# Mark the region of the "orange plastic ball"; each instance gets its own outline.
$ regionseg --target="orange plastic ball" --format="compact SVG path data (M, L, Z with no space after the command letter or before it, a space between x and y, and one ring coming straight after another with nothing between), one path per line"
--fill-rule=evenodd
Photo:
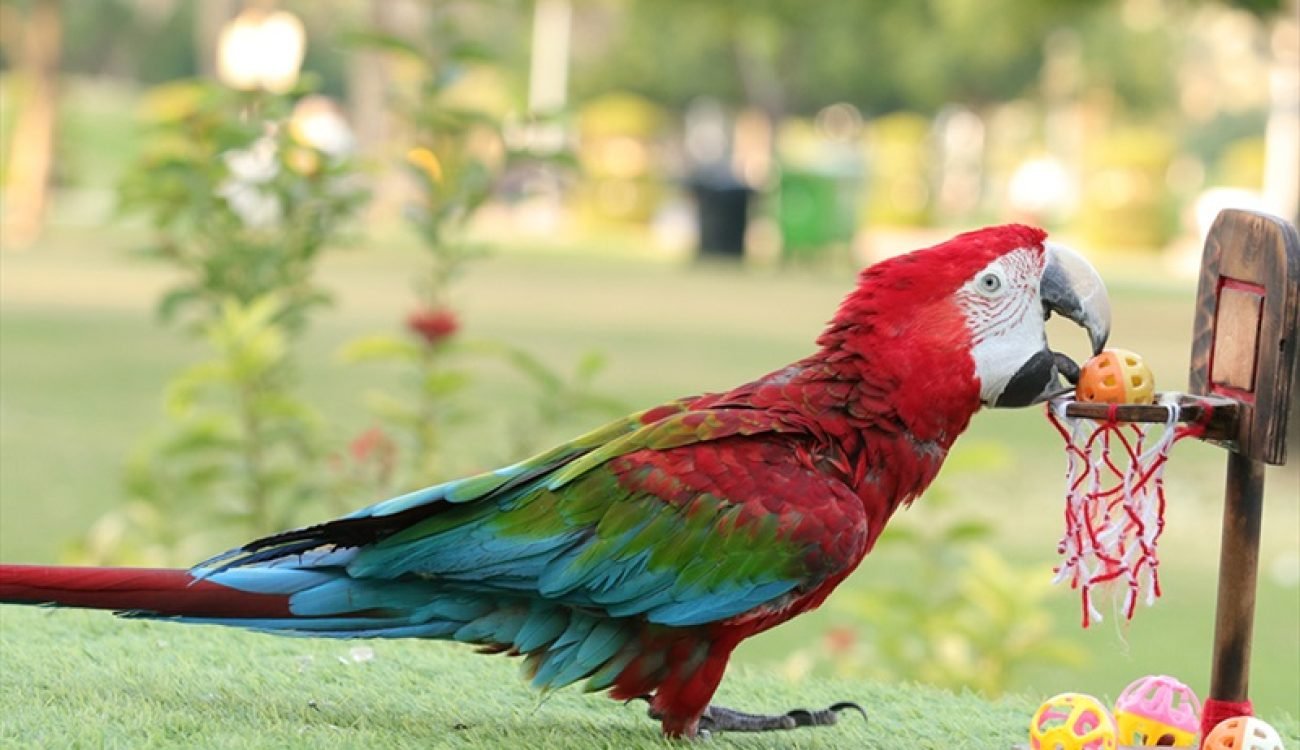
M1081 369L1079 381L1076 387L1076 399L1080 401L1116 404L1145 404L1154 402L1155 390L1154 377L1152 371L1137 353L1122 349L1108 349L1088 360Z
M1240 716L1224 720L1215 726L1201 744L1201 750L1283 750L1282 741L1276 730L1269 724L1255 717Z

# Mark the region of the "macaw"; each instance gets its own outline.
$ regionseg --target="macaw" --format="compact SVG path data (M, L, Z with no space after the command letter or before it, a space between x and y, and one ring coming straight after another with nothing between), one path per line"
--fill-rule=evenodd
M951 446L980 407L1024 407L1056 395L1078 367L1048 346L1043 322L1055 312L1086 328L1094 352L1101 351L1109 332L1109 302L1099 274L1080 256L1028 226L1006 225L976 231L865 268L807 357L729 391L684 398L641 411L517 464L385 500L338 519L258 539L186 570L0 565L0 602L113 609L134 616L243 627L259 631L345 638L434 638L477 644L485 651L520 656L533 685L548 690L583 681L621 701L644 697L666 736L692 738L706 731L760 731L833 724L853 703L772 715L750 714L709 704L738 643L817 607L861 563L895 510L914 501L933 480Z

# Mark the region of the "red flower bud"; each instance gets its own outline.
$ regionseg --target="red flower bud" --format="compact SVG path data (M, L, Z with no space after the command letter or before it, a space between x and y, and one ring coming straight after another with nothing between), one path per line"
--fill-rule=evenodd
M831 628L824 633L824 641L827 651L833 655L843 654L853 649L857 640L857 634L853 629L843 626Z
M349 445L349 450L354 461L359 464L373 461L382 466L391 464L396 451L396 444L383 430L377 427L373 427L356 436Z
M409 330L417 335L430 345L436 344L454 335L459 328L459 321L454 312L446 308L437 309L420 309L410 314L406 320L406 325Z
M354 437L347 446L346 457L350 459L350 464L345 465L344 456L339 454L331 455L329 459L330 468L341 473L346 481L353 482L373 483L379 487L387 487L397 466L398 445L391 436L378 427L372 427Z

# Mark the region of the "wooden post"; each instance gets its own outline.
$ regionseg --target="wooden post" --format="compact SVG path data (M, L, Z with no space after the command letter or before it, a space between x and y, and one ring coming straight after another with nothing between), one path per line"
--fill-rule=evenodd
M1228 462L1223 520L1210 696L1219 700L1241 702L1248 700L1249 669L1255 602L1264 479L1264 463L1231 451Z
M1290 390L1295 382L1300 332L1300 241L1294 227L1275 217L1239 210L1222 211L1207 237L1198 292L1189 382L1191 395L1228 398L1237 402L1237 420L1227 437L1216 440L1229 449L1226 483L1210 689L1202 714L1202 734L1207 734L1221 719L1249 711L1249 671L1255 606L1265 464L1282 465L1285 461Z

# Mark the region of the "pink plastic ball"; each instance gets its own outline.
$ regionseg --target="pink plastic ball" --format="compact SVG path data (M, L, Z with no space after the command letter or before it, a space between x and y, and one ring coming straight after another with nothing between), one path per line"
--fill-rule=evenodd
M1115 704L1115 712L1120 744L1127 746L1155 746L1159 745L1189 747L1195 746L1200 717L1200 702L1191 688L1175 678L1163 675L1152 675L1135 680L1121 693Z

